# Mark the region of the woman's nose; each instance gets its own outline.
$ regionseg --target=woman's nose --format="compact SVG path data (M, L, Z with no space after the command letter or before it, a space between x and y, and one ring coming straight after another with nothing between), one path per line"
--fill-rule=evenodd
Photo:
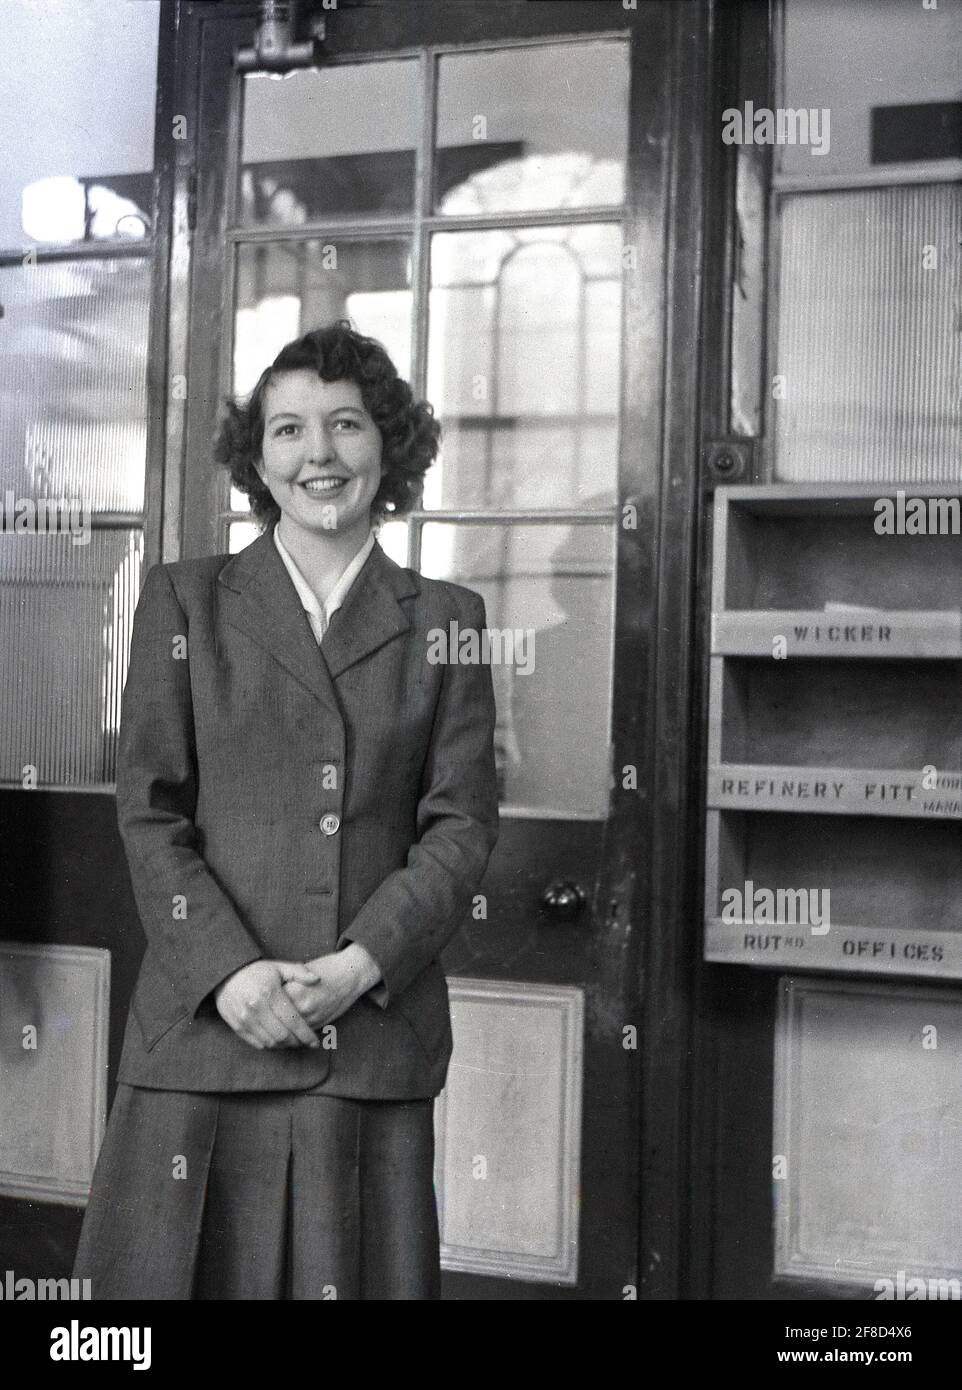
M333 432L323 424L317 424L308 432L307 441L310 459L321 463L334 456Z

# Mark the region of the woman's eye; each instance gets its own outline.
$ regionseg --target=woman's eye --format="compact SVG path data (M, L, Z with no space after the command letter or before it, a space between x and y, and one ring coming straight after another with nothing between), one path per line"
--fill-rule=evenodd
M359 422L348 418L344 418L334 422L334 428L345 427L349 430L355 430L360 428Z
M294 432L297 427L296 425L289 423L275 429L274 437L280 437L286 435L288 431Z

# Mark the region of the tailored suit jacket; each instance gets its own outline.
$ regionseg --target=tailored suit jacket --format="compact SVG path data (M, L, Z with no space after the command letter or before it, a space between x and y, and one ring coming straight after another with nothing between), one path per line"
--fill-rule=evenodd
M194 1091L316 1090L354 1098L403 1099L435 1096L443 1086L452 1047L447 986L437 957L470 908L499 831L493 739L495 707L489 666L429 663L430 629L485 627L484 601L459 585L426 579L395 564L376 543L319 647L269 529L241 553L156 565L148 572L135 616L119 743L117 778L118 819L147 946L127 1023L118 1080L141 1087ZM217 1013L211 991L232 972L257 958L307 960L352 942L363 943L379 965L383 981L336 1020L335 1047L257 1050L239 1038Z

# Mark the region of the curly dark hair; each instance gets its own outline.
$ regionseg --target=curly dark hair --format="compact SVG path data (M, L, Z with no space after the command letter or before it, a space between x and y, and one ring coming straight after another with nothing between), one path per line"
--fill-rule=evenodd
M419 499L422 479L439 450L440 426L429 403L415 400L409 384L401 378L382 343L358 333L347 320L339 320L288 343L263 372L245 403L229 400L214 445L214 459L228 471L232 485L249 497L253 517L264 529L279 518L280 509L254 466L261 456L265 423L264 409L266 389L281 372L315 370L323 381L353 381L359 388L363 403L382 435L382 461L385 471L371 507L373 521L400 516L414 507Z

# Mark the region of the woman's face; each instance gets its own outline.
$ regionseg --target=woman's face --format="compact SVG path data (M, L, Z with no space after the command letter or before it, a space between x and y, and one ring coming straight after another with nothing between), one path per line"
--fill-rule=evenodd
M358 384L349 380L327 382L308 369L283 373L267 387L264 399L264 431L259 473L289 523L316 534L369 529L371 506L383 476L381 432L364 406Z

